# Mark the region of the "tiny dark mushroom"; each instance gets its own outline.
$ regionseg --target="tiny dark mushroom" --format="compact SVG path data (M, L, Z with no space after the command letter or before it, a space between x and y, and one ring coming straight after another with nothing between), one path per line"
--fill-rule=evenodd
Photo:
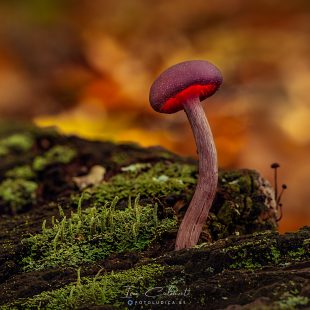
M277 202L278 196L278 191L277 176L277 169L281 166L277 163L272 163L271 166L272 169L274 169L274 181L275 195L275 199Z
M197 244L203 225L206 220L216 193L218 178L218 173L217 154L211 130L202 106L201 101L214 94L222 83L222 76L220 71L212 64L206 61L198 60L193 60L180 63L169 68L158 77L151 86L149 99L152 107L157 112L170 114L182 110L186 113L192 129L196 143L199 160L199 174L196 189L190 204L179 229L176 241L175 249L178 250L191 247Z
M270 167L273 169L274 169L274 187L275 193L276 209L280 215L279 216L277 219L277 223L278 222L282 219L283 215L283 204L281 203L281 199L284 191L287 189L287 185L286 184L282 184L282 189L279 195L278 194L278 179L277 170L280 166L280 164L278 163L272 163Z
M287 185L286 184L282 184L282 189L278 198L277 197L276 206L277 210L280 215L279 216L277 219L277 223L278 222L282 219L283 215L283 204L281 203L281 199L284 191L287 189Z

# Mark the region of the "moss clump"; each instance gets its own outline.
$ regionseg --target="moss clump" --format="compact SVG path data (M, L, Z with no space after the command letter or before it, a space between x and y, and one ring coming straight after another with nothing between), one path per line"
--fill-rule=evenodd
M76 156L77 155L76 150L70 147L66 146L56 145L49 150L44 154L42 156L38 156L34 159L33 164L33 169L36 171L41 171L45 169L48 165L55 164L66 164L71 162Z
M126 270L128 271L114 272L101 276L99 272L94 278L80 278L80 270L78 270L78 278L76 283L72 283L60 289L44 292L36 296L8 305L3 306L2 309L62 309L75 309L82 306L109 305L117 306L121 309L127 309L127 299L125 299L127 291L126 287L130 286L135 288L135 292L145 292L147 289L155 287L157 278L160 277L164 270L164 267L158 264L150 264Z
M238 171L219 171L219 184L216 198L210 211L205 230L205 234L210 236L210 240L215 240L227 237L231 235L242 235L252 233L256 231L273 230L277 230L276 213L274 199L267 189L270 189L268 183L259 177L259 174L254 171L246 170Z
M225 225L226 227L230 225L234 225L235 221L235 219L240 217L242 211L243 205L241 204L239 204L233 201L228 201L225 201L217 214L217 220L221 223Z
M3 145L0 144L0 158L1 156L5 156L9 153L9 149Z
M147 163L136 163L125 167L122 167L121 170L125 172L138 172L146 169L151 168L151 164Z
M106 204L98 208L87 208L83 212L79 206L77 213L72 213L69 219L65 217L62 210L60 210L63 217L60 222L56 221L51 228L46 228L46 222L43 223L43 232L24 240L23 243L27 245L30 254L21 261L25 270L37 270L49 267L62 265L71 266L76 266L83 262L90 262L105 258L112 253L120 253L126 251L135 251L144 249L158 236L163 232L171 230L176 227L176 220L172 218L158 219L156 206L147 205L142 207L139 202L139 198L136 199L133 207L129 201L128 207L123 210L115 210L118 199L117 197L111 204Z
M124 152L119 152L112 154L111 159L114 162L119 165L122 165L130 161L131 157L131 156Z
M288 294L284 294L281 298L280 301L278 301L273 304L274 308L272 309L287 310L293 310L298 309L301 307L307 306L310 304L310 300L308 297L297 295L297 296L291 293L286 293Z
M258 174L252 171L221 171L219 175L219 185L216 197L210 212L203 236L209 240L212 241L232 235L240 235L268 229L272 230L276 229L277 225L275 219L275 214L270 206L266 205L268 202L264 193L260 191L260 184L256 181ZM151 166L146 163L137 163L121 168L121 172L114 176L108 181L90 189L84 191L87 204L93 206L99 206L106 201L112 201L116 195L125 200L130 196L135 197L140 192L142 200L151 200L158 199L164 203L166 197L172 196L181 201L186 205L189 203L194 191L197 180L197 169L196 165L180 163L172 163L169 161L164 161ZM73 201L77 203L78 197L73 197ZM260 218L261 214L264 218Z
M301 248L297 248L297 249L288 252L288 256L293 260L298 261L303 260L306 255L309 254L305 248ZM310 244L305 244L305 247L308 245L308 251L309 249L309 245Z
M249 175L245 175L240 171L229 171L231 172L227 172L220 174L219 181L221 185L221 186L226 192L230 193L234 193L235 195L241 193L245 194L251 192L251 185L252 183L251 178Z
M108 183L104 183L90 190L86 190L85 199L89 200L94 206L99 205L107 201L111 201L116 195L121 199L128 199L129 196L135 197L139 194L143 198L165 197L172 194L177 195L182 193L187 193L190 198L193 186L197 183L196 176L197 169L195 166L175 163L164 163L160 162L151 167L147 165L142 166L137 164L127 167L123 173L118 174L110 179Z
M310 258L310 253L307 245L301 244L288 244L284 246L280 244L278 244L276 240L272 238L272 232L263 232L265 233L255 234L255 238L253 241L245 242L239 245L231 246L227 247L224 251L228 255L231 260L229 268L232 269L258 269L263 266L274 265L280 265L284 262L291 261L302 261ZM258 241L257 239L258 235L262 237ZM295 251L291 251L293 247Z
M35 178L36 175L35 174L30 165L26 165L22 166L18 166L6 172L5 176L8 178L19 179L27 179L27 180Z
M262 265L260 263L253 261L252 257L247 259L240 259L239 261L232 264L230 266L231 269L250 269L248 270L254 269L258 269L262 267Z
M23 179L19 178L15 179L7 179L3 181L0 185L0 199L9 207L10 211L14 214L22 210L26 206L35 202L36 198L36 191L38 186L37 183Z
M229 256L232 260L232 262L228 268L235 269L258 269L265 265L272 264L277 264L281 255L275 245L272 245L268 242L264 244L261 241L257 242L253 241L253 242L244 243L239 246L234 246L228 247L225 251ZM260 251L253 252L253 247L259 247Z
M32 136L28 133L24 134L20 133L16 133L9 136L0 140L0 156L5 156L9 154L13 151L17 151L24 152L28 151L32 146L34 144L34 140Z

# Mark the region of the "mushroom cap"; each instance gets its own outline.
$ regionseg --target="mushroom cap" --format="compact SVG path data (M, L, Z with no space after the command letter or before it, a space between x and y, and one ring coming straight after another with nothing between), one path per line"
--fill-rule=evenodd
M214 94L221 84L223 79L221 73L217 67L207 61L201 60L193 60L179 63L169 68L160 74L156 80L153 83L150 89L149 101L153 109L158 112L171 114L179 111L183 109L183 105L188 98L198 97L201 101Z

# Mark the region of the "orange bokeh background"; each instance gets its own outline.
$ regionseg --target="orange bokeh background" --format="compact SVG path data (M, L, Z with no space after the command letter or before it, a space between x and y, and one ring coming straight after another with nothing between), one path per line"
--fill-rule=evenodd
M5 0L0 3L0 115L2 119L31 120L41 126L56 126L63 132L82 136L91 139L106 139L116 141L134 141L144 146L161 145L181 155L196 156L195 144L185 115L182 111L172 115L162 115L153 111L148 102L149 87L156 76L167 67L181 61L192 59L206 59L217 65L223 73L224 83L219 91L205 102L205 110L215 137L220 166L227 169L236 168L248 168L257 170L272 182L273 176L270 164L278 161L281 165L279 173L280 181L289 185L283 199L284 217L280 224L280 231L294 230L310 222L309 200L310 150L310 107L308 91L310 87L310 5L308 0L289 1L245 0L196 0L190 3L186 0L164 1L125 0L119 1L105 0L83 1L63 0L35 0L10 2Z

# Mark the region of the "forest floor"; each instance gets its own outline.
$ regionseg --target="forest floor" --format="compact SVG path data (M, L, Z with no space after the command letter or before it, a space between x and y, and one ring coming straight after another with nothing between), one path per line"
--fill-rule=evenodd
M272 187L256 171L248 170L220 171L216 197L197 246L189 250L173 251L178 227L193 194L197 178L197 164L194 160L180 157L160 147L142 148L135 144L116 144L109 142L88 141L77 137L60 135L53 129L40 129L30 125L13 126L1 123L0 128L0 309L124 309L128 308L189 309L310 309L310 227L305 227L296 232L281 235L277 233L277 214Z

